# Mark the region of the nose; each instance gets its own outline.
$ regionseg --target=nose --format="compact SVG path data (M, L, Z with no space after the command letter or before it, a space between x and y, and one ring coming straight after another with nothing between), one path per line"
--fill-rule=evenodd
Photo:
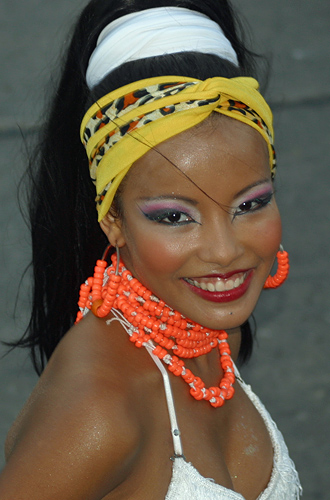
M230 215L225 212L220 214L214 214L209 217L207 222L204 223L201 230L198 251L198 256L202 261L216 265L222 269L231 268L234 263L244 254L245 248L242 237L237 226Z

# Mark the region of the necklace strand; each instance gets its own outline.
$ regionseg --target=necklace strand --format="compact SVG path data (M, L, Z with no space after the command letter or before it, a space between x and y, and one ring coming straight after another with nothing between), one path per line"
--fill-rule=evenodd
M91 309L93 313L99 317L106 317L111 311L130 336L130 341L140 348L150 346L153 353L167 365L168 370L176 376L181 376L190 388L190 394L197 400L207 400L214 407L220 407L235 394L233 386L235 379L234 368L229 346L227 341L228 335L224 330L210 330L186 318L172 309L139 282L124 266L120 259L118 268L116 255L111 255L112 265L107 268L106 260L98 260L95 269L93 278L89 278L80 288L80 296L78 304L80 309L77 315L76 324L80 321L87 309ZM220 354L220 364L224 374L218 386L206 388L204 382L187 368L181 358L194 358L208 353L217 346ZM112 318L106 323L111 324Z

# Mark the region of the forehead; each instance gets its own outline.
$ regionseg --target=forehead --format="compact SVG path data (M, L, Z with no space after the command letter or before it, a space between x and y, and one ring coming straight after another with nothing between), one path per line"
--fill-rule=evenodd
M231 191L244 189L244 185L259 181L261 178L270 179L270 173L268 151L266 143L262 136L254 129L248 125L226 116L213 113L210 117L199 125L194 127L171 138L152 149L136 162L129 172L125 188L134 189L135 193L141 192L147 196L152 195L155 190L176 194L183 194L188 190L193 190L194 184L212 196L216 194L217 190L225 185Z

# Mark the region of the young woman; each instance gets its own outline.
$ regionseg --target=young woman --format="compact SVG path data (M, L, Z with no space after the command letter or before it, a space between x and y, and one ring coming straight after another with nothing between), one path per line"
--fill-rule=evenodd
M274 196L275 155L273 147L272 115L253 78L252 56L238 37L234 16L228 1L110 1L93 0L84 10L76 26L60 82L41 141L31 199L35 291L29 335L18 344L31 347L36 370L42 373L40 381L9 433L6 445L7 465L0 478L0 499L178 499L297 499L300 494L299 480L281 435L258 398L241 379L234 362L247 360L252 350L252 336L248 321L263 288L280 286L288 271L287 255L281 247L281 223ZM276 255L279 263L275 277L268 277ZM96 186L97 221L91 178ZM80 282L79 312L74 327Z

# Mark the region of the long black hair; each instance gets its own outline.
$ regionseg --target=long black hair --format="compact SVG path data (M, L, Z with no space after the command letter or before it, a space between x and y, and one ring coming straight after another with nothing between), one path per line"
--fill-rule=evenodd
M82 12L75 26L63 65L60 80L46 114L47 118L40 134L38 145L29 163L29 213L31 228L33 256L32 266L34 283L32 312L29 325L22 339L12 345L30 348L35 369L39 374L60 340L72 325L76 316L79 285L92 273L96 259L100 258L107 243L106 239L98 224L95 206L95 189L90 179L87 158L79 136L80 123L87 108L98 98L114 89L133 81L154 76L174 74L203 79L218 76L230 78L244 75L255 76L254 55L245 47L240 26L228 0L98 0L92 0ZM190 52L151 58L127 63L116 69L91 91L87 87L85 76L89 59L101 30L110 22L124 15L137 11L162 6L172 6L183 7L203 13L219 24L236 52L239 63L239 68L216 56ZM244 361L250 356L252 349L252 334L248 321L242 328L242 341L239 360Z

